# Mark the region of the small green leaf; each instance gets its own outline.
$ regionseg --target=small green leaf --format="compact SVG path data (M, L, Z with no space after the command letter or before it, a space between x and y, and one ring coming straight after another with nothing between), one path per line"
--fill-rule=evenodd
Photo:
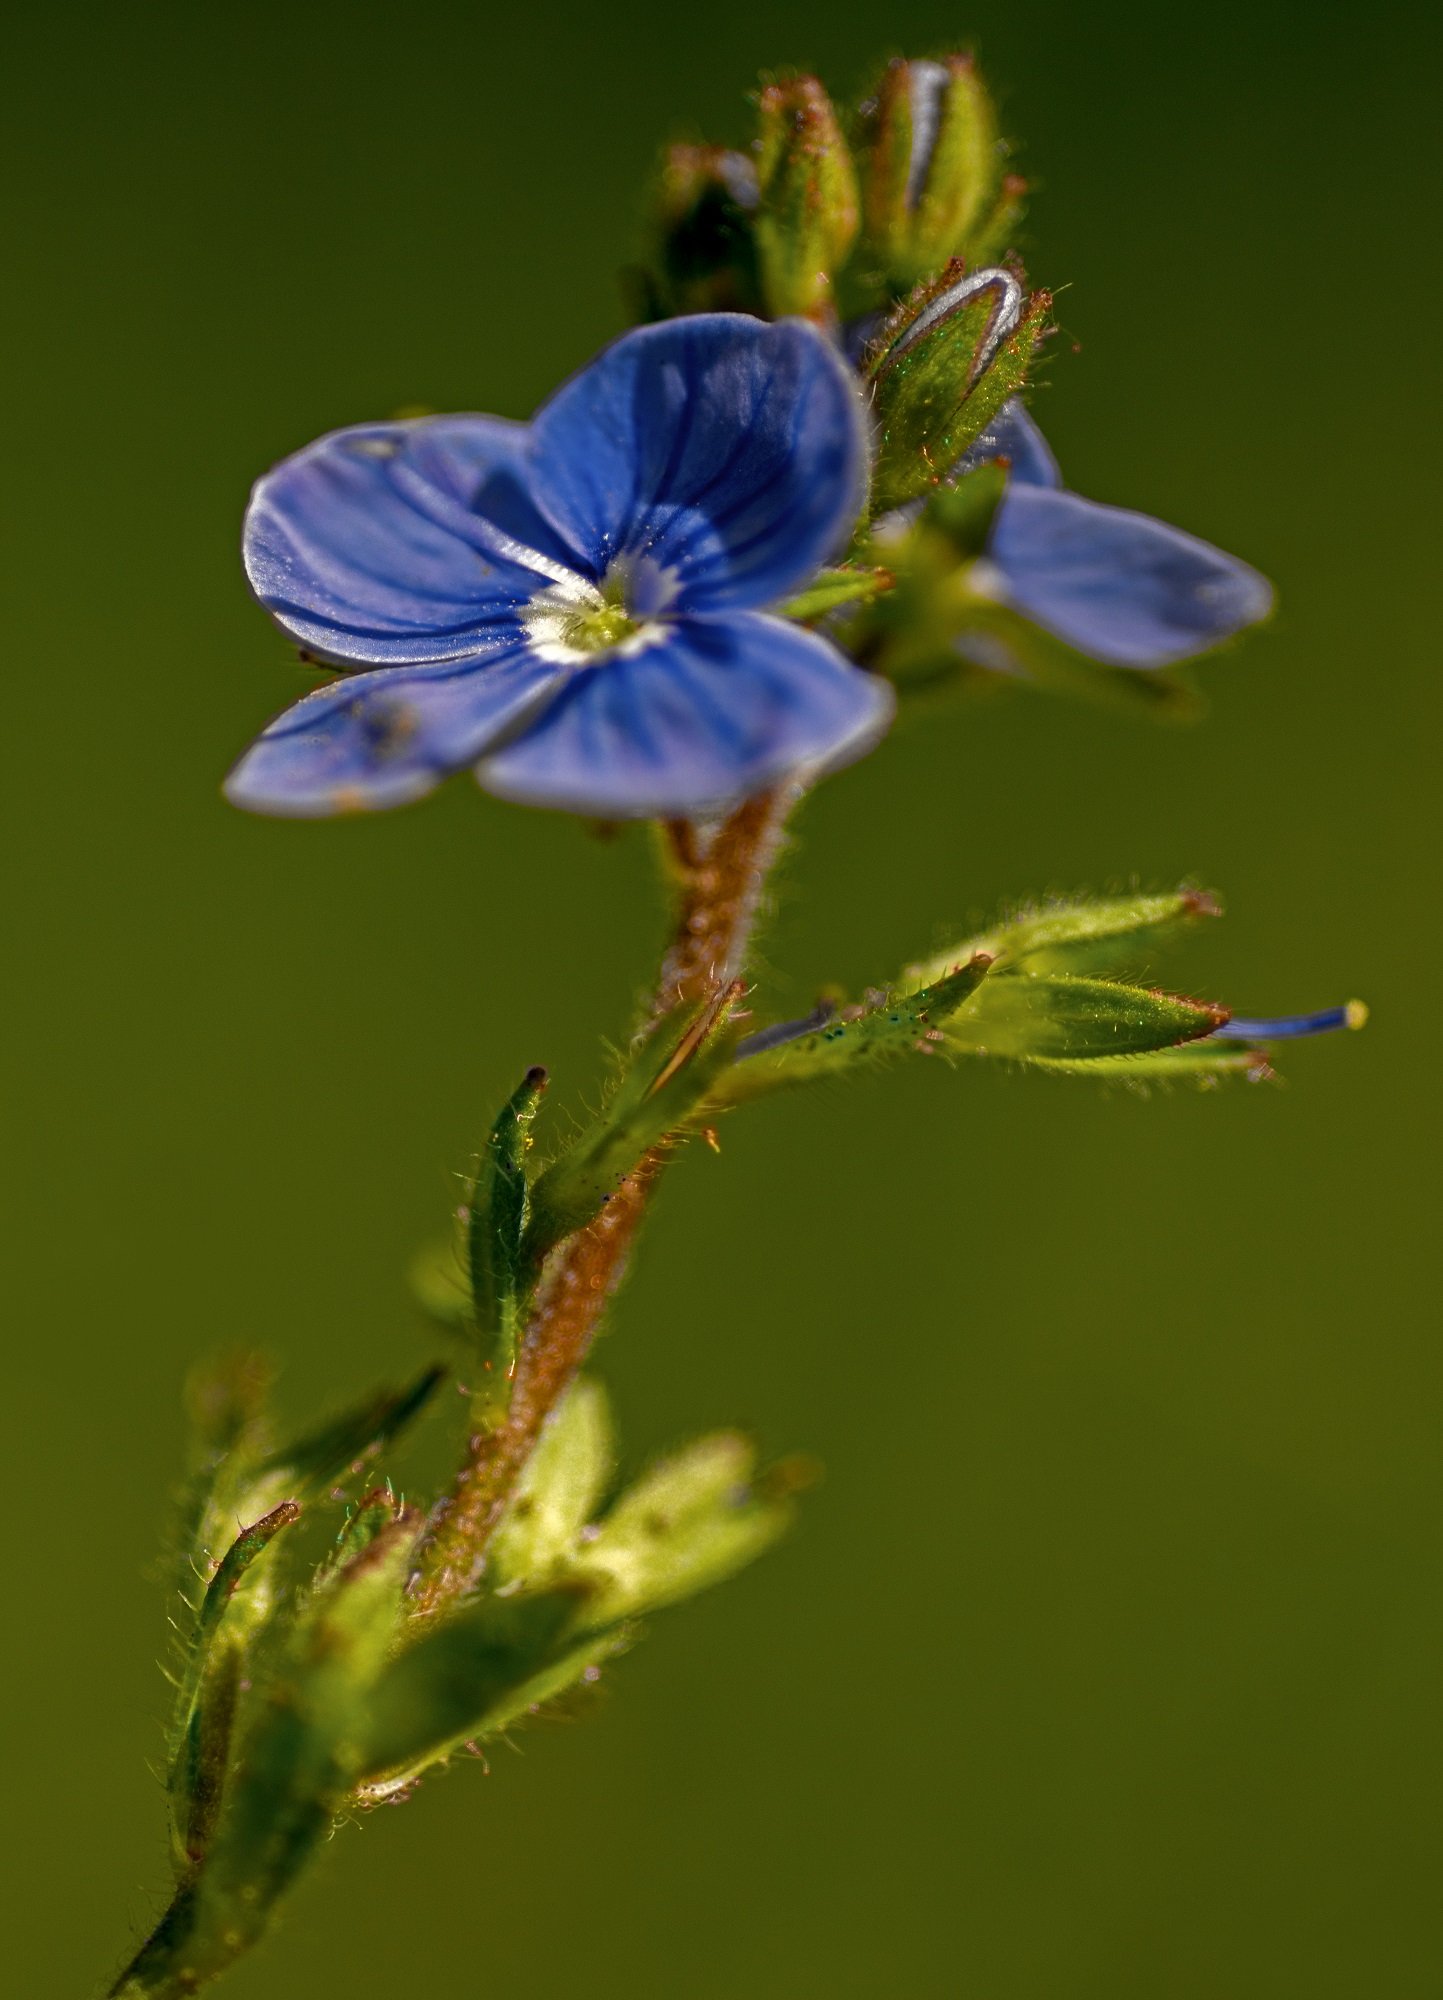
M514 1496L490 1544L489 1570L501 1584L537 1587L570 1561L582 1532L594 1515L614 1466L612 1426L605 1392L600 1384L584 1377L573 1384L553 1414L527 1464Z
M894 579L887 569L880 567L865 568L840 567L822 571L805 590L779 607L779 615L801 622L816 620L841 607L869 603L892 588Z
M359 1743L361 1782L373 1794L408 1781L464 1744L503 1729L538 1700L561 1691L619 1642L620 1634L579 1641L573 1629L579 1597L575 1588L560 1588L507 1600L489 1599L430 1631L391 1663L369 1696L364 1730Z
M532 1187L532 1214L523 1251L533 1268L558 1241L589 1223L648 1152L690 1125L714 1078L729 1061L734 1038L726 1031L729 1017L744 989L739 981L696 1009L683 1007L670 1012L644 1038L602 1114L563 1155L540 1175Z
M754 1481L756 1453L751 1441L737 1432L721 1432L700 1439L659 1464L623 1493L579 1552L571 1574L589 1582L592 1589L579 1618L583 1629L603 1628L676 1602L729 1577L769 1548L789 1527L793 1509L785 1496L759 1489Z
M190 1421L192 1470L182 1496L177 1536L175 1587L178 1597L194 1619L196 1583L210 1575L212 1548L233 1538L239 1518L263 1510L246 1507L246 1492L267 1449L267 1407L273 1372L263 1357L251 1351L235 1351L194 1369L186 1385L186 1410Z
M1180 1046L1129 1055L1114 1055L1078 1060L1032 1058L1037 1067L1118 1083L1140 1090L1172 1084L1189 1084L1200 1089L1212 1088L1231 1080L1265 1082L1274 1080L1275 1074L1265 1054L1258 1048L1231 1042L1202 1039Z
M288 1499L241 1532L216 1566L197 1613L176 1695L168 1739L168 1777L175 1847L182 1866L194 1859L212 1820L233 1710L236 1669L249 1638L269 1608L269 1595L250 1589L242 1596L242 1586L254 1582L253 1569L277 1536L300 1518L301 1508Z
M505 1414L516 1355L519 1324L530 1284L521 1248L529 1213L529 1186L525 1163L531 1126L547 1083L546 1070L533 1067L506 1104L491 1131L467 1197L466 1241L478 1360L486 1381L478 1399L478 1415L497 1423Z
M433 1364L402 1389L380 1391L270 1455L257 1469L254 1489L262 1493L280 1489L304 1501L323 1496L341 1477L358 1475L422 1412L446 1374L445 1368Z
M181 1994L197 1991L242 1955L267 1929L277 1902L327 1836L359 1777L358 1752L364 1731L366 1697L396 1637L419 1516L403 1516L299 1606L297 1620L267 1682L250 1697L248 1724L240 1731L220 1813L206 1807L208 1840L204 1853L184 1874L171 1908L112 1989L117 1994Z
M1209 1035L1228 1020L1226 1009L1146 988L1081 976L1006 974L989 981L946 1025L948 1046L965 1053L1026 1061L1044 1059L1072 1062L1158 1050Z

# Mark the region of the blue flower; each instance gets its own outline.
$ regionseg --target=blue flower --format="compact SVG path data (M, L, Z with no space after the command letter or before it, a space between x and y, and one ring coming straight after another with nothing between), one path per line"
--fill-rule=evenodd
M865 497L869 433L856 381L825 338L806 324L715 314L672 321L626 334L558 392L527 426L473 414L358 426L323 437L258 482L245 525L245 566L258 599L310 654L345 673L280 716L242 758L225 787L233 802L257 811L304 816L394 805L418 798L465 765L502 797L606 817L689 815L756 792L791 770L820 771L860 754L884 731L893 706L886 684L852 666L826 639L765 611L804 585L846 539Z
M1000 458L1010 461L1010 478L991 525L986 552L973 581L999 602L1093 660L1128 668L1160 668L1208 651L1269 614L1273 599L1270 584L1252 568L1196 537L1142 514L1094 502L1063 488L1058 466L1034 421L1014 399L959 463L959 473Z

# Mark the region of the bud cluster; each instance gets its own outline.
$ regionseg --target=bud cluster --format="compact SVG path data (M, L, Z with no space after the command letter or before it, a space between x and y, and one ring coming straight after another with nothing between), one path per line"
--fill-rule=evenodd
M730 306L772 317L798 314L826 322L885 312L916 286L961 259L972 269L995 262L1009 249L1022 214L1027 184L1006 168L1007 153L989 92L970 54L949 54L938 60L893 60L858 104L840 111L815 75L796 74L765 80L756 96L756 130L750 153L696 144L674 144L665 155L655 194L649 295L656 317Z

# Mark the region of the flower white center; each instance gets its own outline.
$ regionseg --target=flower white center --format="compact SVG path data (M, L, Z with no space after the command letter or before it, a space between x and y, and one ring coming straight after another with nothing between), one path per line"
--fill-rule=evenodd
M598 586L576 577L538 590L520 614L533 654L550 664L595 665L610 657L633 657L664 637L667 622L663 615L679 588L675 574L647 561L615 560Z

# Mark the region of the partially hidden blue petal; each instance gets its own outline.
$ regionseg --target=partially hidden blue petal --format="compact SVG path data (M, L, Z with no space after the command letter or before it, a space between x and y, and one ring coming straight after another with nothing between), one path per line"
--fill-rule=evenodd
M974 442L958 462L957 477L999 459L1008 461L1012 481L1052 489L1061 487L1061 474L1057 462L1040 429L1020 400L1013 398L1003 405L991 424Z
M453 771L470 764L499 737L530 719L566 679L566 668L540 663L523 647L515 646L507 655L376 671L344 678L302 699L272 723L239 762L224 785L230 802L249 810L278 816L316 817L395 806L422 797Z
M1108 664L1138 668L1163 667L1206 651L1266 616L1272 606L1272 588L1258 572L1209 544L1150 517L1087 500L1070 492L1012 483L994 518L987 554L999 575L999 594L1017 610L1082 653Z
M863 754L884 732L895 704L890 686L854 667L821 636L764 614L744 612L720 619L679 619L638 650L620 650L581 670L534 725L479 762L477 777L488 790L515 801L616 818L691 815L755 793L794 770L816 774Z
M620 339L552 398L535 418L532 493L562 539L600 572L616 557L646 558L669 582L674 610L692 612L765 606L799 589L845 540L861 509L869 459L869 433L858 382L832 344L809 324L795 319L770 325L743 315L708 313L638 329Z
M440 660L473 655L493 641L495 627L515 604L575 569L574 561L527 499L527 427L477 415L359 426L330 434L283 462L257 483L246 518L244 548L247 572L257 597L289 633L326 660L368 664Z
M1233 1016L1221 1027L1213 1031L1212 1039L1231 1039L1249 1041L1265 1041L1296 1038L1340 1030L1358 1030L1366 1024L1369 1011L1363 1002L1355 1000L1340 1006L1305 1015L1269 1018L1248 1018Z

